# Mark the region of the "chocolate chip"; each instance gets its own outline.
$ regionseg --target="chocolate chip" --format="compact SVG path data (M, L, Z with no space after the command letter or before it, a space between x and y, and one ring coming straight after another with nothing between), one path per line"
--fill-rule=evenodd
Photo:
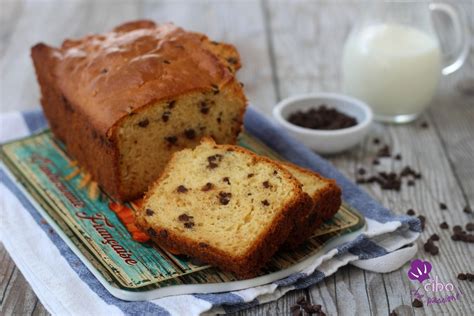
M466 206L463 210L464 213L471 214L472 213L472 209L468 206Z
M425 129L429 127L428 123L425 121L421 123L420 127Z
M434 235L433 233L430 237L430 240L435 241L439 241L440 238L438 234L437 236L436 232Z
M303 316L303 312L299 306L297 307L300 309L292 311L292 316Z
M168 60L163 60L163 63L168 64L170 64L170 61Z
M302 296L298 298L297 303L299 305L303 305L307 304L306 298L303 296Z
M218 163L223 160L223 156L219 154L214 154L216 155L210 156L207 158L208 162L208 164L207 168L212 169L218 167Z
M453 227L453 231L456 232L462 232L462 227L460 225L456 225Z
M420 221L421 225L421 230L423 231L425 228L426 219L423 215L419 215L418 217Z
M219 93L220 91L219 92L219 87L217 85L213 84L212 83L211 87L214 94L215 95Z
M169 237L168 236L168 234L167 230L161 230L160 233L160 237L165 238Z
M175 136L168 136L166 138L165 136L165 140L170 144L168 145L176 145L178 140L179 139Z
M194 222L185 222L184 225L184 227L190 229L195 225Z
M265 199L266 200L261 201L261 203L265 206L269 206L270 205L269 201Z
M231 184L230 181L229 177L225 177L221 180L224 182L225 182L230 185Z
M373 144L377 145L378 143L379 145L380 141L378 138L374 138L373 140Z
M174 100L170 100L172 101L169 101L167 106L169 109L173 109L176 103L176 101Z
M193 219L193 216L190 216L184 213L178 216L178 220L184 222L189 221Z
M186 138L191 139L195 139L196 135L196 133L194 129L186 129L184 133L186 137Z
M474 223L470 222L471 223L467 223L466 226L465 225L467 231L473 231L474 229Z
M390 312L389 316L398 316L398 315L395 310L394 310Z
M459 273L457 277L457 279L462 280L467 280L467 275L464 273Z
M148 126L149 124L149 120L147 119L145 119L140 121L139 120L138 125L143 128L144 128Z
M441 202L440 204L439 202L439 206L441 210L446 210L447 208L446 204Z
M377 155L377 156L381 158L384 157L390 157L391 153L390 155L390 149L388 145L386 145L384 146L378 150Z
M316 305L306 304L308 305L304 305L303 308L305 312L311 315L314 314L319 314L321 311L321 305Z
M201 191L204 191L205 192L210 190L213 189L214 185L211 183L210 182L206 183L202 188Z
M199 243L199 247L204 248L210 247L209 246L207 243L201 242Z
M107 68L103 68L100 72L103 74L107 73L108 71L108 69Z
M154 211L148 208L146 210L146 214L147 216L151 216L154 215Z
M230 201L230 199L232 195L231 193L223 192L219 192L219 200L222 205L227 205Z
M378 159L374 159L372 163L374 165L379 165L380 163Z
M162 114L162 118L161 116L163 122L167 122L168 121L171 114L171 112L170 111L166 111Z
M262 183L264 188L269 188L273 186L269 183L268 179L267 181L265 181Z
M408 180L407 183L408 186L414 186L415 182L412 180Z
M147 231L148 235L152 236L150 237L155 237L157 236L156 231L152 228L148 228Z
M365 175L366 174L366 170L363 168L359 168L358 170L358 174L361 175Z
M273 170L273 175L277 175L278 174L277 170Z
M414 299L412 303L412 306L416 308L424 307L423 306L423 305L422 301L418 300L419 299Z
M449 229L449 225L445 222L442 222L439 227L442 229Z
M353 117L343 112L341 112L334 108L331 108L325 105L320 105L320 106L308 109L307 111L297 111L290 114L288 118L288 121L295 125L311 129L322 130L334 130L346 128L357 125L357 120Z
M407 215L412 216L416 215L415 214L415 211L412 209L410 209L406 211Z
M238 59L235 57L228 57L227 60L227 62L234 65L238 63Z
M183 185L179 185L177 188L177 192L181 193L185 193L189 190Z
M401 160L402 157L401 154L397 154L394 158L397 160Z
M255 174L251 173L247 175L247 178L250 178L254 176L254 175Z

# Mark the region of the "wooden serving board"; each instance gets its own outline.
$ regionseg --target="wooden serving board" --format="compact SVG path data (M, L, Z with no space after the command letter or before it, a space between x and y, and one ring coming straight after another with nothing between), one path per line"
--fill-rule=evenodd
M3 166L11 176L19 182L19 186L38 210L102 283L114 295L125 300L140 300L160 297L168 295L199 292L216 292L234 290L267 283L284 277L301 270L329 249L358 235L364 225L364 220L355 210L343 205L333 219L324 223L304 245L297 250L278 252L258 277L250 280L240 280L234 275L210 266L201 264L185 256L175 255L151 243L140 243L133 240L127 230L109 206L115 201L98 187L85 172L81 171L65 152L63 144L53 138L50 130L6 144L1 147ZM257 153L276 159L282 159L279 155L244 131L239 137L239 144ZM133 202L125 205L133 210L137 207Z

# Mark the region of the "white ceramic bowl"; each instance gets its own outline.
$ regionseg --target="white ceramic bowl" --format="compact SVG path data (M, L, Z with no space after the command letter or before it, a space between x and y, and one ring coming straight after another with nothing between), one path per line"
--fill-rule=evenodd
M370 125L373 119L373 114L371 109L363 102L359 100L345 95L334 93L315 93L296 96L282 100L273 110L273 115L277 122L289 132L293 136L315 151L322 154L331 154L341 152L350 148L362 141L364 137L370 129ZM324 104L353 117L357 120L357 125L347 128L335 130L318 130L301 127L290 123L287 119L291 113L298 111L306 111Z

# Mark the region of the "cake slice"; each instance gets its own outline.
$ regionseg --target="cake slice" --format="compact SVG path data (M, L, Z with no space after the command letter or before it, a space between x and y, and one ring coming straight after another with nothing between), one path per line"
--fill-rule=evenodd
M289 172L276 163L267 158L258 156L240 147L229 145L216 145L210 138L206 138L194 149L186 149L175 153L161 176L151 187L145 197L142 208L137 212L137 225L149 235L158 245L198 259L204 262L232 272L241 277L250 277L256 275L259 271L285 241L299 218L305 218L311 207L311 200L307 194L303 192L301 185Z
M287 248L295 248L309 238L321 224L325 220L329 219L336 214L340 207L341 203L341 191L334 180L325 178L310 170L298 166L288 162L283 162L282 164L303 186L303 191L307 193L313 200L313 206L305 218L298 217L299 222L295 226L284 245Z

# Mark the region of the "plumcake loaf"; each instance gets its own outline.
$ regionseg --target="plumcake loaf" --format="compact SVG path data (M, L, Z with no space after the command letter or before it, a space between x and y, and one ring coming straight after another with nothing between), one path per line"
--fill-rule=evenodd
M213 265L242 277L255 276L287 238L294 225L296 218L305 217L311 205L311 198L302 191L300 183L292 177L289 172L276 163L266 158L258 156L238 146L226 145L216 145L211 139L203 139L201 145L175 153L162 175L146 194L142 207L136 214L137 226L150 235L151 239L161 246L198 259L203 262Z
M329 219L336 214L342 204L341 191L334 180L325 178L310 170L298 166L288 162L283 162L282 164L303 186L303 191L307 193L313 200L313 206L311 210L305 218L299 218L300 222L295 224L295 228L293 229L284 245L287 248L295 248L312 236L316 229L321 225L323 221Z
M157 25L150 21L136 21L119 26L111 32L100 35L92 35L76 40L67 40L57 49L41 43L32 48L32 57L42 94L41 103L53 133L66 144L69 155L78 161L109 194L121 200L130 200L141 196L147 188L160 174L174 151L198 145L201 136L211 136L219 143L234 143L240 131L246 102L241 85L234 76L240 65L239 55L233 46L211 41L204 35L186 31L171 24Z

